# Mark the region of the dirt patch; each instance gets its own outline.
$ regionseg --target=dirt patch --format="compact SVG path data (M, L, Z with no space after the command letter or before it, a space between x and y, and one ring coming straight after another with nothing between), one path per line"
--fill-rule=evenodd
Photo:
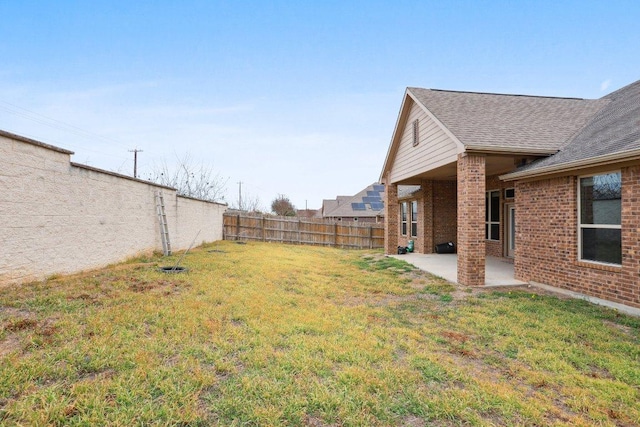
M133 277L127 277L126 282L130 290L137 292L149 292L154 291L162 293L166 295L174 294L179 292L181 288L185 286L182 282L166 280L149 281Z
M17 352L21 350L21 342L17 334L9 334L4 340L0 341L0 357L4 357L12 353Z

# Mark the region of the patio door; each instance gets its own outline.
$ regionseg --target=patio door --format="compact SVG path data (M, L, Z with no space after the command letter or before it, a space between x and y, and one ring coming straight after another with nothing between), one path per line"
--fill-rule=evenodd
M507 217L505 234L506 236L505 243L506 247L505 253L507 257L514 257L515 251L515 226L516 222L515 215L515 204L506 204L506 219Z

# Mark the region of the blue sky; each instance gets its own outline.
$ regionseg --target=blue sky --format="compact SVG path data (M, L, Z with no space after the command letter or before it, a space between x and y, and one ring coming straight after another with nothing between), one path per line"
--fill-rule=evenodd
M140 148L138 171L143 178L163 161L170 163L186 154L207 164L227 180L227 202L237 203L238 181L243 182L243 196L259 200L265 209L279 193L288 196L297 208L319 208L324 198L353 194L378 179L406 86L487 92L597 98L640 78L640 2L634 1L234 1L0 1L0 128L74 151L73 161L131 175L133 166L132 148Z

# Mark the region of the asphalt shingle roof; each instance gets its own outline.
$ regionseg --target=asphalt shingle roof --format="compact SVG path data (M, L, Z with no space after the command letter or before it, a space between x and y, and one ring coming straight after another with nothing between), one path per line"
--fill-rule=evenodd
M640 80L606 96L600 99L607 103L591 120L564 145L558 153L553 156L537 161L518 170L534 170L539 168L560 165L602 156L636 149L640 149Z
M384 205L381 200L380 205L380 209L373 209L371 203L367 202L365 198L368 197L370 192L378 193L382 199L384 190L382 185L378 183L374 183L365 188L354 196L338 196L336 200L323 200L323 211L322 215L325 217L373 217L384 215ZM354 210L352 203L364 204L365 210Z
M605 99L594 100L532 96L449 91L417 88L408 88L409 92L421 103L466 146L508 149L516 151L520 149L535 149L553 152L561 148L571 136L581 129L590 118L610 101Z

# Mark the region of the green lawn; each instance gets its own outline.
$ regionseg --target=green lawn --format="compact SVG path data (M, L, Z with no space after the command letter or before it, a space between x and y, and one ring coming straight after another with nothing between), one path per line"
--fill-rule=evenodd
M0 290L0 425L207 425L414 426L497 425L640 425L640 320L583 302L519 290L482 291L457 287L373 251L347 251L328 248L251 243L218 242L189 251L182 263L190 271L180 274L159 273L158 266L174 265L179 256L141 258L101 270Z

